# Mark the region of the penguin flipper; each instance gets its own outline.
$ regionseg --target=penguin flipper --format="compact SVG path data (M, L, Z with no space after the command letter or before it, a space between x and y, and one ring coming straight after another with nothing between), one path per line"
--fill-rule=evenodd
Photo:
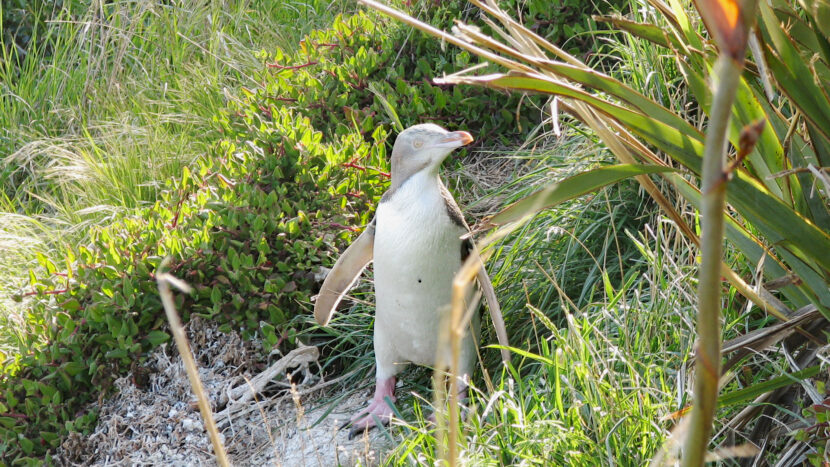
M314 315L318 324L323 325L327 324L340 301L356 281L363 270L373 258L373 251L375 231L375 222L374 219L359 237L345 250L326 277L323 283L314 307Z
M495 293L494 288L485 268L483 262L477 274L478 281L484 296L487 302L490 315L492 320L499 344L504 347L509 346L506 329L502 312ZM510 353L506 348L502 348L501 353L503 362L510 363Z

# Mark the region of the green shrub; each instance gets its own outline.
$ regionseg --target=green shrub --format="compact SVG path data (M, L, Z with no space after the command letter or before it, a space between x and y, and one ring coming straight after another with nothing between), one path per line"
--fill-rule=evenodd
M578 56L592 52L598 47L594 33L597 29L597 24L591 16L598 13L608 14L612 11L619 11L628 5L628 0L605 0L595 1L573 0L501 0L500 4L501 8L514 14L518 13L524 25L543 37L551 43L559 46L569 53Z
M108 389L110 382L150 349L169 338L153 275L164 256L172 256L171 271L194 285L194 293L176 298L186 320L192 313L216 320L225 328L240 328L246 336L259 336L266 348L281 344L294 347L295 317L306 312L318 268L333 261L332 255L352 235L346 225L364 225L381 191L380 178L341 166L359 153L377 161L385 156L384 144L372 144L350 133L325 144L321 133L313 130L308 119L293 115L289 109L274 109L266 124L251 114L245 117L252 140L221 142L214 156L202 159L195 174L186 169L180 179L170 184L156 204L91 233L91 244L66 251L69 269L60 273L46 257L41 257L42 274L32 273L26 300L30 300L27 327L19 353L4 360L0 400L0 453L4 456L42 454L44 450L56 446L65 431L91 428L92 414L77 415L76 411ZM373 136L381 142L386 136L381 127Z
M310 118L313 126L336 136L356 131L368 135L379 125L393 126L398 120L403 127L423 122L434 122L449 128L465 128L477 135L499 135L513 140L540 120L524 117L518 122L514 121L519 100L494 91L465 87L444 87L431 84L432 78L472 66L468 52L451 53L442 51L440 45L419 34L409 37L407 29L390 22L377 22L361 12L347 19L337 18L329 29L312 32L293 53L278 50L272 54L262 54L270 67L256 78L265 85L246 95L246 102L265 108L286 106ZM438 15L447 10L439 9Z

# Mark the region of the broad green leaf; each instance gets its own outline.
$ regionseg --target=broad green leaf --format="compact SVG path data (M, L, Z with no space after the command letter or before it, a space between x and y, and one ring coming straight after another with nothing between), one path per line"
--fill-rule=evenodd
M675 169L668 167L653 165L623 164L599 168L570 177L560 182L552 183L538 191L511 205L494 216L491 221L495 224L503 224L516 221L536 213L541 210L549 208L564 201L586 194L608 185L633 176L674 171Z
M121 348L115 348L109 351L104 355L108 358L114 358L112 359L120 358L124 358L127 356L127 352L125 349Z
M23 437L19 437L17 441L19 445L25 454L31 454L34 448L34 443L30 440L27 438Z
M82 363L75 361L70 361L62 365L62 367L70 376L74 376L83 371L87 369Z
M164 331L158 330L153 330L148 333L147 338L151 345L156 346L168 341L170 339L170 335Z
M80 308L80 304L78 300L74 298L70 298L72 299L67 300L60 304L60 305L64 310L71 311L76 311Z

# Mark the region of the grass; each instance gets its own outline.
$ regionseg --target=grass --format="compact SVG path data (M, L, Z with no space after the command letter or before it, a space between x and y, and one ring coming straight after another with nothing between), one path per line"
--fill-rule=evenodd
M37 266L35 251L46 253L58 267L64 263L62 243L82 244L90 226L106 224L113 214L155 201L166 180L177 175L221 138L213 119L241 86L257 86L250 76L261 67L260 51L276 47L294 48L307 32L328 23L333 16L350 8L346 2L317 0L288 2L265 0L235 0L227 2L94 2L83 11L61 12L45 29L33 31L32 46L25 55L7 44L1 44L5 55L0 64L0 241L0 313L8 315L22 312L10 296L24 285L28 269ZM9 337L0 331L0 349Z
M94 8L77 17L65 14L50 23L45 46L29 51L18 66L14 51L4 60L0 75L4 84L4 112L0 119L4 132L2 150L6 164L4 192L22 204L28 201L27 212L72 211L101 204L128 207L154 200L159 183L201 154L218 136L212 120L217 111L226 106L229 92L243 86L256 86L251 73L262 65L258 51L275 46L293 48L302 36L343 9L337 2L280 2L237 0L223 4L212 2L198 6L167 5L151 3L117 2ZM297 15L306 19L299 27L284 27Z

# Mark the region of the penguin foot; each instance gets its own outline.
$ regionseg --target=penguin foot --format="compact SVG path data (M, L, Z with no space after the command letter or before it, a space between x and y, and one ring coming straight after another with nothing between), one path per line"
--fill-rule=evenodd
M390 422L393 411L389 403L384 400L378 401L373 399L369 407L360 412L348 422L340 428L351 426L348 437L351 441L355 436L362 434L379 425L386 425Z
M387 425L391 419L393 412L392 405L396 400L394 395L395 377L391 377L384 380L378 380L377 383L374 396L367 408L359 412L348 421L342 425L339 429L351 427L348 438L353 439L356 435L361 434L380 424Z

